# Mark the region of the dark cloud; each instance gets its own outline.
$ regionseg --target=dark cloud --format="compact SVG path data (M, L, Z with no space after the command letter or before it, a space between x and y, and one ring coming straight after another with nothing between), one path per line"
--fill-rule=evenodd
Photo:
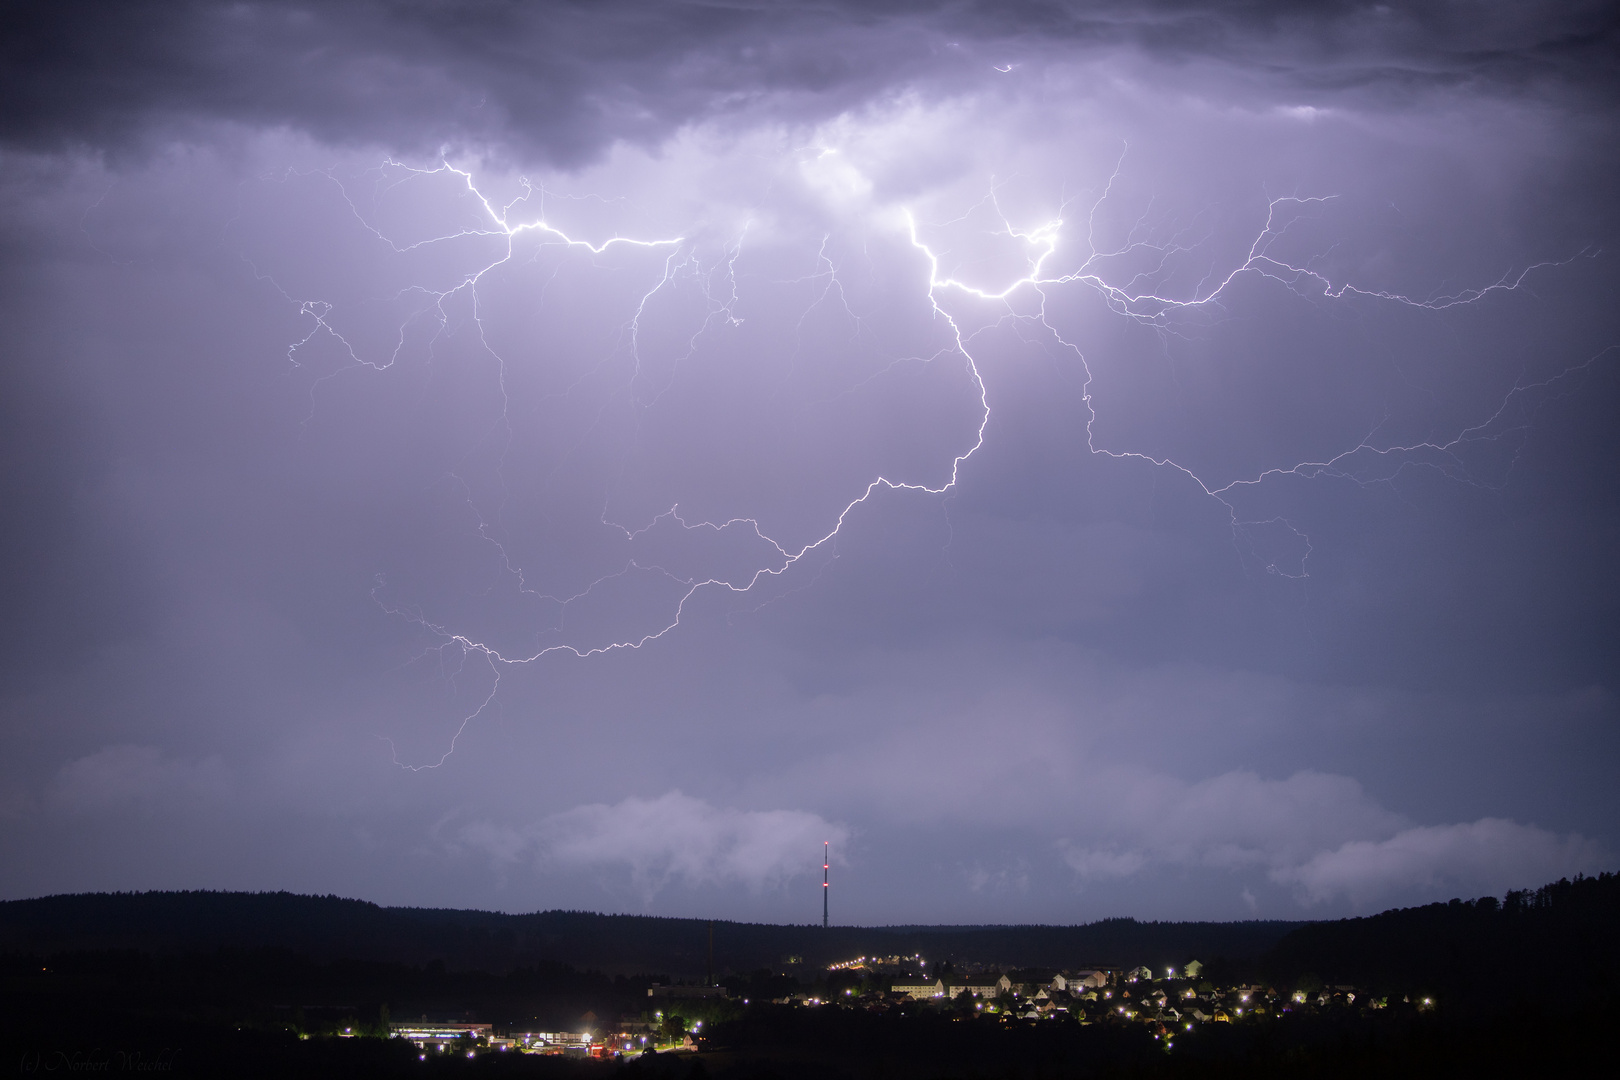
M566 164L589 160L617 139L652 145L679 124L762 109L814 120L916 83L943 88L977 82L991 64L1044 61L1056 55L1126 49L1173 62L1219 61L1258 83L1328 93L1359 86L1397 97L1437 86L1474 91L1537 89L1610 98L1620 50L1620 20L1608 3L1481 4L1472 0L1414 5L1160 2L1152 3L788 3L506 2L180 2L72 3L10 3L0 21L0 137L16 145L50 149L79 144L121 152L210 123L293 128L334 144L382 145L398 152L497 147L537 161Z

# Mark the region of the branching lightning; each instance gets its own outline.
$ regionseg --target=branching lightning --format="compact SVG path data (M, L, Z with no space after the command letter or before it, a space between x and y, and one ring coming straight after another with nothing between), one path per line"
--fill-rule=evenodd
M1188 297L1165 296L1144 285L1155 270L1140 271L1123 283L1108 280L1108 265L1125 257L1145 257L1158 267L1189 248L1178 240L1156 244L1143 227L1133 228L1120 246L1098 249L1096 219L1119 177L1119 167L1084 215L1083 260L1062 272L1050 269L1068 239L1064 214L1031 228L1017 229L1002 211L993 189L987 198L1002 226L997 234L1022 245L1027 254L1025 273L986 288L948 273L909 209L904 215L909 242L922 265L917 295L946 332L947 345L921 360L963 363L976 399L978 422L952 458L946 478L932 484L880 474L852 493L824 530L804 543L790 543L768 534L758 518L742 516L720 521L688 520L677 504L637 527L601 519L631 543L662 524L696 534L744 533L761 543L768 559L741 576L682 576L660 565L632 560L569 597L535 591L467 493L482 539L494 548L520 591L554 603L561 612L616 579L646 574L672 585L675 599L660 624L595 645L563 641L516 654L382 598L382 581L372 593L386 612L412 622L437 640L436 650L454 678L471 662L486 665L493 679L487 695L461 719L442 756L426 764L395 763L411 771L439 767L453 752L461 733L496 701L504 668L533 664L557 652L583 659L615 651L640 649L678 628L694 596L711 589L744 595L834 544L856 510L885 491L943 495L957 488L967 462L984 446L991 417L990 393L974 350L978 334L1011 321L1031 326L1075 358L1083 374L1087 448L1092 455L1140 462L1181 475L1225 508L1241 559L1259 559L1269 573L1292 578L1309 577L1310 538L1286 518L1245 519L1235 496L1285 476L1339 479L1362 485L1390 482L1405 469L1430 468L1467 483L1485 484L1471 474L1460 453L1471 444L1508 438L1515 402L1592 366L1609 349L1546 380L1513 386L1492 415L1446 439L1399 445L1378 442L1376 425L1359 442L1327 458L1280 464L1250 476L1213 480L1168 457L1099 445L1090 365L1079 346L1055 329L1047 314L1066 288L1092 289L1117 316L1170 332L1178 313L1220 308L1226 293L1239 278L1259 276L1303 296L1332 302L1350 297L1435 311L1477 303L1494 293L1518 290L1534 272L1555 263L1539 262L1484 286L1426 298L1361 288L1277 255L1277 243L1290 226L1289 211L1327 203L1335 196L1273 198L1246 255L1218 277L1208 276ZM710 333L737 324L738 273L746 232L707 268L685 236L643 239L616 236L597 244L575 238L544 218L544 192L539 192L540 217L516 220L538 192L525 180L519 197L499 206L480 190L472 173L445 162L423 170L388 160L385 168L404 178L443 174L458 177L481 210L480 224L409 244L397 244L368 221L339 182L344 199L363 228L397 254L469 237L501 239L497 257L442 290L412 287L425 296L441 331L450 319L444 306L455 295L467 293L481 345L495 361L506 402L506 363L485 335L478 286L485 277L515 258L514 240L526 233L540 234L545 242L600 255L616 244L667 251L660 276L643 292L624 329L633 361L632 391L643 408L655 404ZM641 333L649 302L682 277L698 282L708 309L663 385L642 391ZM333 306L321 300L295 300L283 293L313 325L287 352L292 362L317 335L331 335L355 364L382 371L396 362L406 333L387 360L366 360L330 322ZM1288 530L1305 553L1287 568L1259 554L1250 534L1264 525ZM850 311L824 239L814 277L826 280L815 304L836 293ZM971 332L951 309L956 301L991 306L998 314ZM1020 314L1013 301L1028 296L1038 312Z
M1234 492L1285 476L1343 479L1361 485L1389 482L1409 467L1431 467L1454 479L1478 486L1489 486L1472 476L1457 452L1471 443L1501 439L1500 423L1521 395L1552 386L1586 369L1613 350L1613 346L1542 381L1515 385L1488 419L1465 428L1445 442L1377 445L1375 427L1354 446L1322 461L1301 461L1217 484L1171 458L1098 446L1094 430L1097 415L1090 390L1093 374L1082 351L1046 320L1051 290L1071 284L1093 288L1118 315L1163 329L1174 313L1219 305L1226 290L1245 273L1264 277L1300 294L1335 300L1351 295L1433 311L1477 303L1493 293L1517 290L1537 270L1596 256L1590 248L1569 259L1540 261L1483 287L1420 299L1398 293L1363 289L1347 282L1335 283L1311 267L1295 265L1273 255L1270 248L1288 227L1278 223L1279 207L1329 203L1335 196L1273 198L1269 201L1266 221L1248 249L1246 258L1212 286L1190 299L1163 296L1150 291L1132 292L1131 285L1146 275L1139 273L1130 284L1116 285L1103 278L1098 265L1104 261L1147 249L1159 255L1158 270L1170 255L1186 249L1175 243L1158 245L1135 239L1135 229L1118 249L1098 250L1095 241L1095 219L1119 175L1118 166L1086 217L1089 253L1078 269L1050 277L1044 266L1057 251L1065 221L1060 217L1024 231L1013 226L990 195L1002 224L1001 234L1021 241L1037 252L1025 274L992 291L940 274L940 258L919 239L915 218L906 213L911 242L927 258L930 268L930 301L942 316L937 294L949 290L984 301L1006 302L1019 290L1032 290L1040 296L1040 314L1031 320L1008 311L1008 317L1034 321L1076 359L1084 373L1083 396L1087 409L1087 447L1091 454L1139 461L1178 472L1226 509L1240 556L1250 529L1271 524L1287 529L1305 549L1296 572L1262 558L1268 574L1305 579L1312 548L1309 536L1284 517L1245 521L1231 498Z

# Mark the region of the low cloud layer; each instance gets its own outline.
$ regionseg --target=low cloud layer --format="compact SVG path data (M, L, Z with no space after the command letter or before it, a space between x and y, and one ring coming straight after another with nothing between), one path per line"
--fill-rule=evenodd
M1308 907L1334 903L1359 911L1441 893L1471 896L1488 895L1606 868L1613 856L1603 845L1580 835L1563 835L1495 817L1467 824L1405 827L1386 835L1400 818L1371 806L1349 779L1299 775L1282 785L1257 784L1252 776L1228 776L1198 785L1150 822L1118 823L1106 831L1110 847L1086 847L1066 838L1057 843L1062 858L1082 885L1128 878L1153 868L1263 868L1270 881L1289 886ZM1312 845L1345 833L1362 834L1337 846L1312 850ZM1237 801L1247 813L1232 814L1233 796L1241 791Z
M1304 772L1282 780L1265 780L1252 773L1233 772L1188 785L1162 775L1115 775L1103 777L1092 797L1078 799L1078 817L1117 847L1098 850L1067 839L1060 842L1063 857L1081 879L1130 876L1152 863L1231 870L1292 864L1347 838L1383 833L1398 825L1400 818L1375 804L1352 778Z
M672 882L690 887L741 886L754 891L779 888L790 879L807 873L825 841L843 850L850 829L801 810L744 810L721 808L674 790L652 799L629 797L615 804L589 804L550 816L521 832L478 823L461 829L463 843L484 851L503 863L533 858L544 868L627 874L632 887L647 903Z
M1467 896L1492 895L1606 867L1613 855L1599 844L1578 835L1560 836L1545 830L1497 818L1486 818L1467 824L1410 828L1382 841L1358 840L1315 856L1301 866L1273 869L1272 880L1295 886L1310 904L1345 897L1359 908L1393 895L1454 893Z
M1381 903L1450 890L1470 895L1489 894L1606 867L1612 855L1602 845L1580 835L1563 835L1493 817L1469 824L1416 826L1376 804L1352 778L1301 772L1283 781L1266 781L1248 773L1231 773L1187 786L1163 778L1134 777L1079 817L1094 820L1105 805L1123 803L1126 809L1095 830L1109 846L1092 848L1065 837L1057 843L1062 857L1082 884L1128 878L1152 867L1264 869L1270 881L1291 886L1305 903L1347 902L1358 911Z

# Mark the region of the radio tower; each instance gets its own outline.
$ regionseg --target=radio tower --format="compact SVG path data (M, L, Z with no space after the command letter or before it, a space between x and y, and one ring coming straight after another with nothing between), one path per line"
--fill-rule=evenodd
M824 842L824 864L823 869L824 873L823 910L823 925L824 929L828 928L828 897L829 887L828 874L830 862L830 842Z

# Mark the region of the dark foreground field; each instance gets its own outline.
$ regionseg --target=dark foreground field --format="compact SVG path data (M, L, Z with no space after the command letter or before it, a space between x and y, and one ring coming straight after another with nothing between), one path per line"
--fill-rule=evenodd
M1613 1022L1605 1012L1531 1013L1485 1023L1442 1017L1292 1022L1289 1018L1228 1030L1208 1030L1166 1052L1143 1032L1048 1025L1017 1029L934 1018L882 1018L830 1011L785 1019L766 1010L734 1025L735 1043L696 1054L661 1054L619 1063L488 1052L473 1058L432 1053L420 1061L415 1047L400 1040L319 1038L302 1040L290 1034L177 1024L162 1032L115 1026L93 1038L69 1025L54 1032L48 1027L7 1038L7 1075L132 1074L240 1077L456 1077L517 1076L588 1080L805 1080L820 1078L928 1080L1063 1080L1067 1078L1289 1078L1610 1076Z

